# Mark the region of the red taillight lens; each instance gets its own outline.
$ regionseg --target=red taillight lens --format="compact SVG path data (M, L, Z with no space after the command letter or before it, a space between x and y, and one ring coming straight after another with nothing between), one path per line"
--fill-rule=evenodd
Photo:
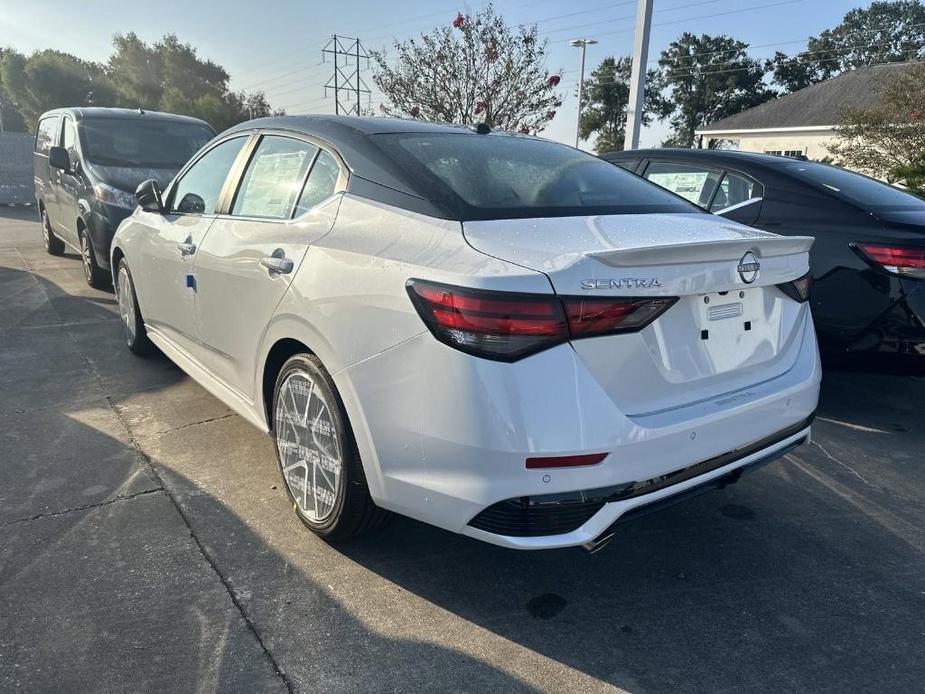
M810 297L813 280L812 273L807 274L793 281L777 285L778 288L791 298L800 303L806 302Z
M477 356L504 361L513 361L572 339L639 330L649 324L676 301L677 297L592 299L478 290L418 280L409 280L407 284L408 293L420 316L437 339L457 349Z
M910 247L865 243L852 244L869 259L889 272L900 275L906 275L919 278L925 277L925 247Z
M570 332L573 339L614 333L635 331L650 323L677 301L676 297L641 298L635 299L612 298L608 299L599 298L591 299L566 297L562 299L568 319Z
M590 454L566 456L542 457L534 457L526 459L526 468L531 469L586 466L594 465L604 460L608 454L606 453L597 453L595 454Z
M555 296L523 294L476 290L410 279L407 285L409 295L422 319L437 339L464 352L496 360L511 361L568 340L568 330L562 306Z

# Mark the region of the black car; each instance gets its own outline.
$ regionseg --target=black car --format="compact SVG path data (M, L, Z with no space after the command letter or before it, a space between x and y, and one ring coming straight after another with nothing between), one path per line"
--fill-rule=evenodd
M87 282L95 288L110 283L109 252L112 238L119 224L135 207L134 192L139 183L147 179L157 179L164 187L192 155L216 134L211 126L199 119L164 113L112 108L64 108L46 112L38 120L33 157L36 201L41 218L44 244L49 254L60 255L67 244L82 254Z
M892 352L925 354L925 200L883 182L833 166L772 155L722 150L654 149L605 153L602 158L655 182L709 211L744 224L783 235L810 235L816 239L810 255L813 277L812 310L822 346L833 353L878 350Z

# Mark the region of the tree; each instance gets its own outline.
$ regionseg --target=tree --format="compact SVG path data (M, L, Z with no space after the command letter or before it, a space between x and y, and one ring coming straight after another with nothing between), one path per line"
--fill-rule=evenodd
M174 35L166 35L159 41L149 46L132 33L113 37L114 51L109 61L109 71L129 105L191 115L207 121L220 131L244 120L273 114L262 92L251 94L231 92L228 88L229 76L223 68L211 61L199 58L194 47L183 43Z
M11 53L18 55L10 49L0 48L0 123L3 131L26 131L27 127L16 103L4 87L2 77L2 65L4 54Z
M691 147L698 127L763 103L775 95L763 82L765 71L761 63L747 55L748 44L726 36L695 35L685 32L662 52L659 61L658 86L669 93L670 117L673 133L667 142L674 146Z
M7 96L14 102L29 128L34 129L37 119L44 111L61 106L120 105L119 93L101 65L79 59L69 54L53 50L44 50L33 53L28 58L14 51L5 51L0 62L0 81Z
M579 122L579 136L585 140L596 134L594 149L598 153L624 149L624 143L632 59L628 56L616 57L606 57L592 73L591 78L585 81L582 96L582 110ZM661 117L669 106L656 89L650 88L657 80L656 72L652 70L648 72L643 123L648 124L654 116Z
M489 3L473 15L458 14L450 26L437 28L417 39L393 43L397 58L393 66L389 64L384 52L371 52L375 65L374 82L389 100L381 109L385 114L464 124L483 122L494 128L533 133L542 131L562 102L554 89L560 82L559 74L548 74L545 66L546 42L539 39L536 26L509 28Z
M869 109L847 109L842 116L842 121L835 131L837 140L828 147L838 163L865 172L893 183L900 183L920 194L925 194L925 63L914 66L881 88L877 106Z
M767 63L767 68L773 71L773 81L789 93L834 76L844 71L868 65L889 62L908 61L925 57L925 7L920 0L877 0L867 7L850 10L837 26L809 39L805 50L792 57L778 51Z

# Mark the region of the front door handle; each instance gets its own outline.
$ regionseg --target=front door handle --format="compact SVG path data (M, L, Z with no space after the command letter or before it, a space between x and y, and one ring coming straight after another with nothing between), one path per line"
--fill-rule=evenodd
M177 248L181 255L181 256L185 256L192 255L196 250L196 245L188 241L187 242L179 243L177 244Z
M268 269L270 273L283 274L288 274L292 272L294 268L293 260L283 257L275 255L271 256L265 257L260 260L260 264Z

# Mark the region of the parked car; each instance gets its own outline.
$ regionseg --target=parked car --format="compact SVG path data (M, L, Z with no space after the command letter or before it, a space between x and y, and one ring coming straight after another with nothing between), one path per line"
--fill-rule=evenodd
M810 255L813 273L812 310L821 344L835 353L874 351L925 354L925 200L874 179L830 165L764 154L716 150L652 149L604 154L603 158L659 184L721 217L783 235L809 235L816 238Z
M152 178L165 185L197 150L216 134L206 122L195 118L151 111L108 108L64 108L44 113L38 121L33 158L36 202L41 219L44 246L49 254L60 255L68 245L81 254L87 282L93 287L105 287L112 278L108 264L111 240L120 222L129 215L135 204L133 194L139 183Z
M138 354L155 345L231 408L273 437L285 487L301 521L331 541L349 537L377 523L386 509L499 545L530 549L601 543L612 524L707 488L724 485L808 440L821 382L818 352L807 303L808 237L780 237L721 220L641 179L573 148L530 137L396 119L308 116L259 119L228 130L204 148L163 192L153 180L138 189L139 208L119 227L111 255L126 344Z

